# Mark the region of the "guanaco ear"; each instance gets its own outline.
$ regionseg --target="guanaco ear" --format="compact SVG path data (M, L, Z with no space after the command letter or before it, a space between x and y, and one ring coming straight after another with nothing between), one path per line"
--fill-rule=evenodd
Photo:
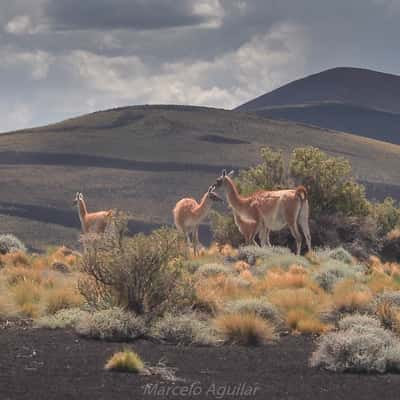
M228 174L229 177L232 177L234 174L234 170L231 170Z
M227 173L226 169L223 169L222 172L222 176L225 177Z
M214 184L213 186L212 184L208 189L208 193L211 193L215 188Z

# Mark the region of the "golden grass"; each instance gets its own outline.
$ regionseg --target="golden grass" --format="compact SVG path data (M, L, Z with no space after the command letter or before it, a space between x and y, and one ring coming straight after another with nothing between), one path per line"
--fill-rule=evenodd
M248 270L250 267L251 266L247 263L243 261L238 261L234 264L234 268L237 272L241 273L240 272Z
M28 266L30 262L28 255L22 252L13 252L3 255L1 255L1 260L3 264L11 266Z
M387 238L390 240L396 240L400 238L400 228L395 228L387 234Z
M321 334L326 332L332 329L332 325L325 324L316 316L307 312L303 309L292 309L288 312L286 320L287 324L295 333L312 334Z
M83 304L83 299L81 295L77 291L75 288L65 286L49 291L49 292L45 299L46 303L45 309L47 314L54 314L58 311L62 309L77 307Z
M104 369L108 370L122 372L138 373L144 370L144 364L140 357L136 352L128 350L123 350L123 351L115 353L107 362Z
M291 266L289 271L284 271L280 269L271 270L267 272L264 278L260 279L258 283L255 286L256 290L260 292L267 291L273 289L296 288L302 288L313 285L309 277L303 267L299 266Z
M343 312L363 312L369 308L373 295L372 291L365 285L356 282L352 279L346 279L336 284L333 291L332 295L333 307L337 310Z
M272 324L259 317L254 314L241 314L225 314L220 316L215 319L215 326L218 332L224 337L226 341L246 345L258 345L273 341L276 337L274 328Z

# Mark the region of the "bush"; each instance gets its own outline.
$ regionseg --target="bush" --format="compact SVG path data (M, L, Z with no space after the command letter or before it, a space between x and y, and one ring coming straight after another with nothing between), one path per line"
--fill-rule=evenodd
M99 339L119 341L122 340L130 340L135 339L143 335L146 331L144 321L140 317L119 308L112 308L95 312L80 320L76 327L77 333L86 337Z
M244 345L257 345L264 344L273 340L276 338L274 327L270 323L254 314L240 314L228 314L222 315L216 318L215 323L217 330L222 334L226 341Z
M235 224L233 215L223 215L213 210L210 212L211 228L213 235L213 240L217 243L221 245L228 244L234 247L238 247L244 243L244 239L242 235Z
M351 328L323 335L318 342L316 351L311 356L311 366L318 367L322 367L328 370L339 372L349 371L352 372L375 372L382 373L392 371L400 372L400 343L396 337L388 331L380 327L373 326L361 327L357 325Z
M359 327L360 329L365 328L376 328L381 327L379 320L371 316L363 314L355 313L357 314L348 315L339 320L338 325L340 330L346 330L352 328Z
M89 315L89 313L79 308L70 308L68 309L63 309L57 312L53 315L48 316L44 316L40 318L36 321L36 326L41 328L56 329L74 328L80 321L86 319Z
M391 197L387 198L381 203L374 204L372 212L377 222L378 226L378 231L381 236L384 236L397 227L400 226L400 209L396 206L396 202Z
M54 314L59 311L63 309L71 308L79 306L83 303L83 298L76 291L76 289L68 287L63 287L56 289L52 290L48 295L46 299L46 313L50 314Z
M231 274L235 271L232 268L226 265L221 264L217 263L212 263L208 264L204 264L199 267L196 272L197 275L200 275L204 277L208 277L218 275L222 275L220 274L227 275Z
M156 322L151 329L151 334L155 337L171 343L180 344L194 344L213 345L218 343L218 338L216 334L205 321L199 320L195 313L188 314L176 315L171 314L167 314Z
M326 291L331 292L336 284L341 280L349 278L354 278L363 276L363 272L365 272L365 268L362 265L352 266L344 263L333 259L329 260L323 262L320 266L319 270L313 274L313 278L318 284L318 285Z
M290 175L299 183L307 187L309 194L310 207L314 215L323 214L332 214L340 212L345 215L358 216L365 216L369 214L370 210L370 205L365 196L365 188L361 185L356 183L352 175L352 169L349 161L343 158L331 157L317 148L312 147L296 148L292 154L289 167Z
M391 231L387 234L383 240L382 246L380 254L385 261L400 262L400 229L397 228Z
M244 260L248 260L250 258L259 258L265 260L275 256L286 256L293 255L289 248L280 246L262 247L253 245L251 246L244 246L239 249L239 258Z
M245 298L231 301L225 304L224 309L225 313L230 314L249 314L253 313L259 317L269 321L276 326L279 326L283 324L282 318L277 308L273 305L265 298Z
M353 262L353 258L351 254L346 250L342 247L336 247L338 248L331 249L327 248L321 249L317 249L315 252L316 256L322 260L331 259L339 261L346 264L351 265Z
M115 353L107 362L104 369L113 371L124 372L138 373L144 370L144 364L139 355L135 352L126 350L119 352Z
M257 268L255 272L259 274L264 274L270 269L274 267L278 267L282 269L287 270L294 265L301 266L307 269L310 265L310 263L305 257L292 254L286 255L276 255L264 260Z
M384 291L375 298L373 302L373 309L376 315L380 320L383 326L388 329L392 330L396 332L400 332L400 291Z
M109 306L114 304L122 306L138 314L149 313L161 313L169 307L177 305L187 294L182 295L183 289L191 289L183 278L184 269L182 261L183 249L178 239L178 233L175 229L161 228L148 235L140 234L117 241L111 236L105 235L88 235L83 238L84 252L82 262L82 271L85 277L79 281L79 290L88 303L96 307L101 307L105 304Z
M27 250L24 244L15 236L11 234L4 234L0 235L0 254L6 254L16 252L26 252Z

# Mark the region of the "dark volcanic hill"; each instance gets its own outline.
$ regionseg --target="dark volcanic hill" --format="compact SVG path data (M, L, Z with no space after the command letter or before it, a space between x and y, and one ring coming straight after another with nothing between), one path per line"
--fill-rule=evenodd
M87 199L89 211L113 208L125 210L131 215L131 231L146 231L160 224L172 222L171 211L176 201L182 197L192 196L198 199L215 180L222 168L239 168L251 166L259 162L259 147L267 145L283 150L286 155L295 147L306 145L317 146L331 154L344 156L352 162L356 177L367 184L374 196L400 193L400 146L333 131L328 131L300 124L272 120L246 113L207 108L183 106L144 106L122 108L98 112L44 127L8 133L0 135L0 233L14 233L33 246L64 243L69 245L77 242L79 223L77 214L71 203L76 191L82 191Z
M364 69L352 68L335 68L297 80L248 102L235 109L239 111L253 112L266 117L277 119L306 123L329 129L335 129L390 142L400 144L400 76L387 74Z

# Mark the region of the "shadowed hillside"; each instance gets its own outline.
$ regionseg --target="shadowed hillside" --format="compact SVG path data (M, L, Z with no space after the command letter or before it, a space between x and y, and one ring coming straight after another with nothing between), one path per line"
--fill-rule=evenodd
M378 197L399 191L400 183L399 157L400 147L339 132L327 131L304 125L270 120L249 114L208 108L179 106L145 106L122 108L94 113L49 126L0 135L0 231L14 233L36 248L46 243L77 243L79 221L71 202L76 191L82 191L86 196L89 210L116 208L128 211L131 218L130 228L132 232L147 230L160 224L172 222L171 210L178 199L184 196L200 197L214 181L221 168L239 168L253 165L259 161L259 147L266 145L283 149L286 155L295 147L306 145L317 146L333 155L342 155L352 160L357 178L373 186L373 196ZM208 233L203 230L203 242Z
M393 75L357 68L334 68L293 82L239 106L236 110L241 111L253 112L266 117L277 119L300 122L314 125L324 128L340 130L394 143L400 144L400 76Z

